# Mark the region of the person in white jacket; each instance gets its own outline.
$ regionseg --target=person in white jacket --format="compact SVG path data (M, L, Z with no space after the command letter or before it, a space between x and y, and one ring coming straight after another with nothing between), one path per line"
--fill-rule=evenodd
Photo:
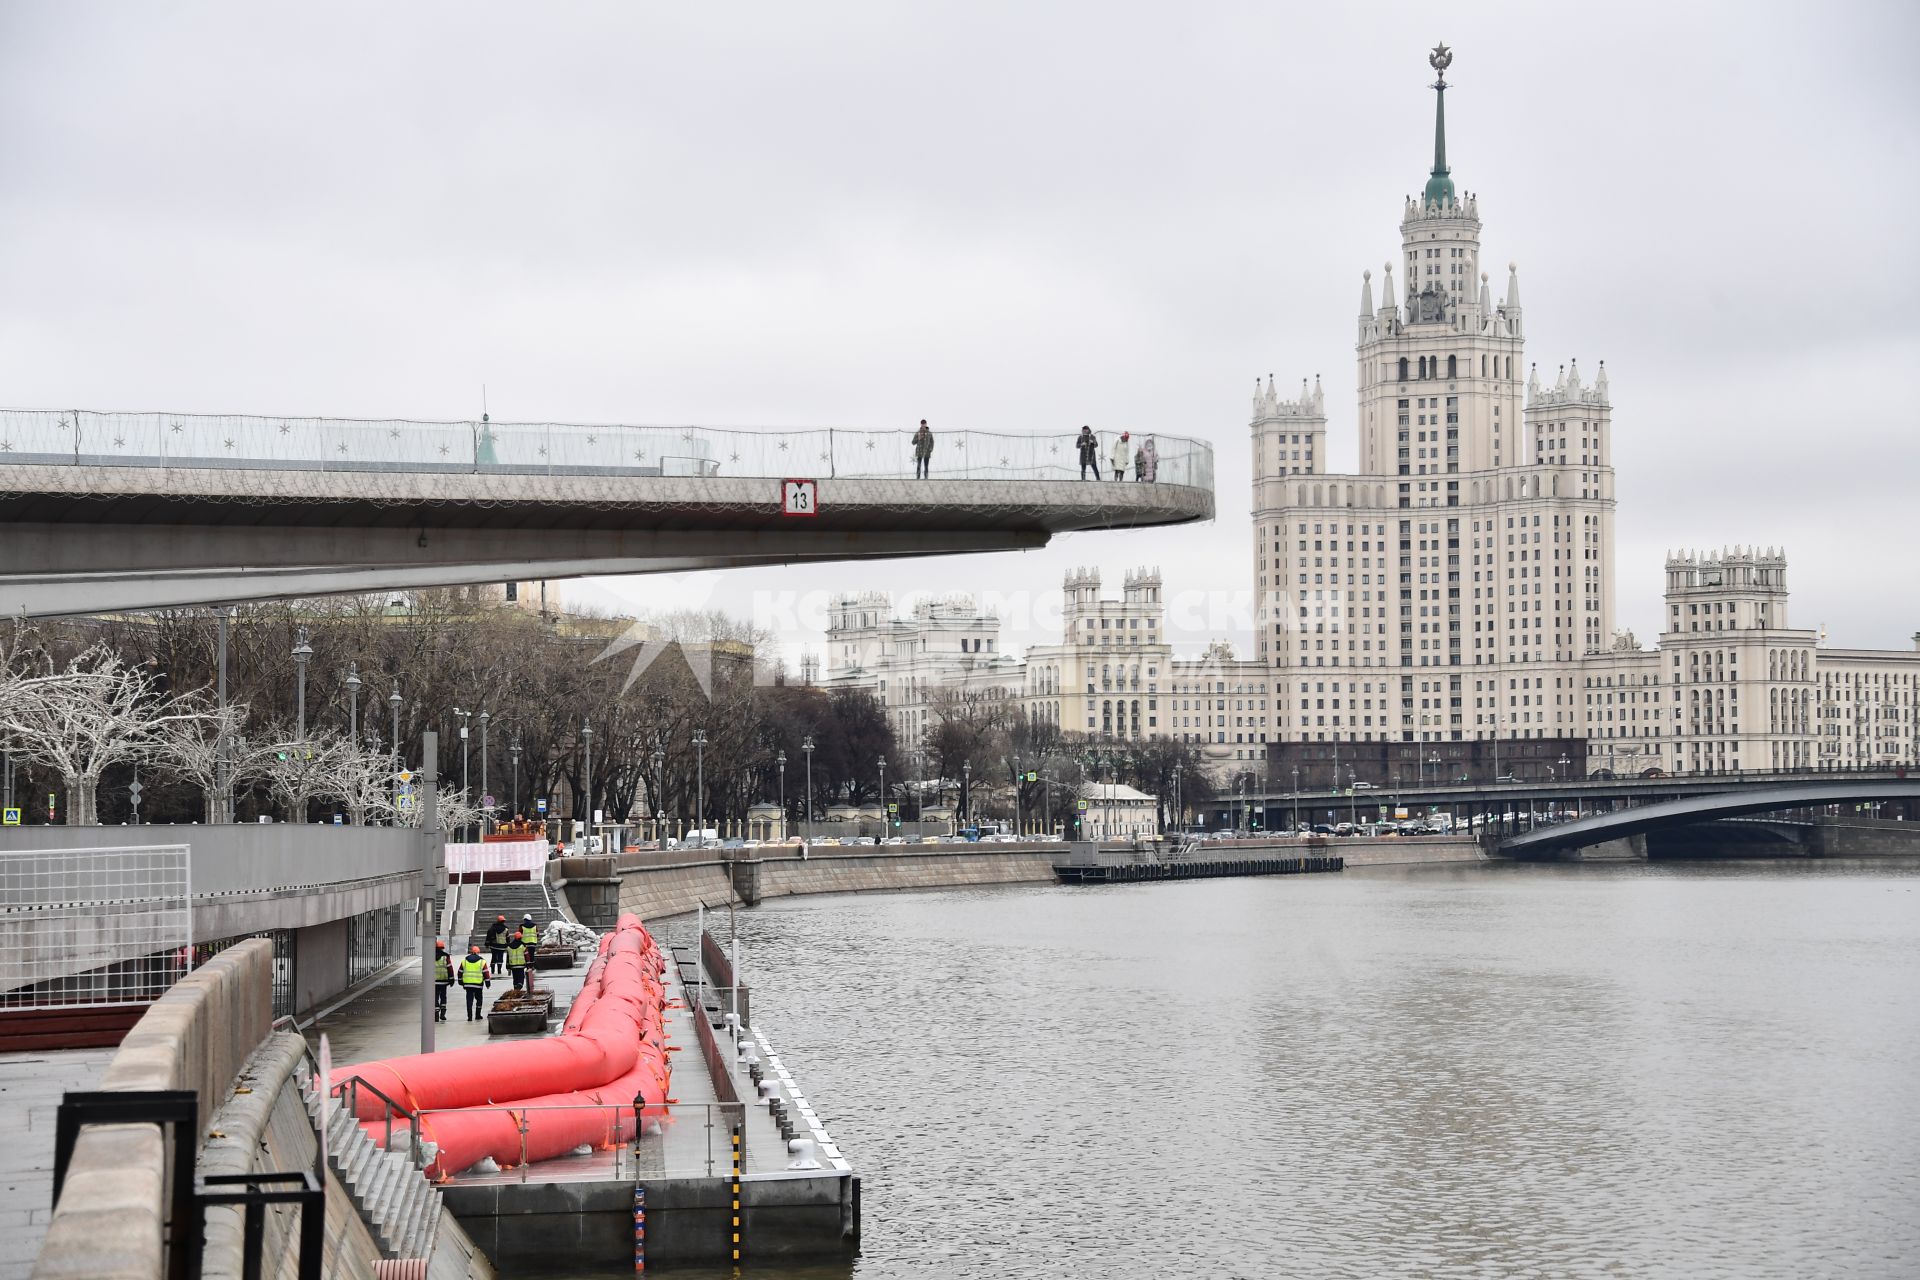
M1132 452L1129 432L1122 431L1113 445L1110 454L1110 464L1113 472L1112 480L1124 480L1127 468L1132 459Z

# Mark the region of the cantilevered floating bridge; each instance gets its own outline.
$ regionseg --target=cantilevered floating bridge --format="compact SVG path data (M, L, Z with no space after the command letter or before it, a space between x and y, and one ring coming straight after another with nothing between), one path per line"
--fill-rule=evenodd
M1167 525L1210 519L1214 513L1212 449L1203 441L1157 434L1150 480L1082 480L1073 431L1026 435L966 430L937 432L928 479L916 479L911 432L294 418L0 409L0 614L36 616L184 606L357 591L806 562L1039 548L1060 532ZM806 515L788 511L788 481L812 481ZM1102 461L1114 442L1109 432L1099 438Z

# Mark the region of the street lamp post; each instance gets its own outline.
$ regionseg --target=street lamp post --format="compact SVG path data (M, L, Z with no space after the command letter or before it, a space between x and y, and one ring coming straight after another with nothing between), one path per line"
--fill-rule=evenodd
M886 773L886 760L884 756L879 756L877 762L878 769L882 833L884 838L889 829L889 822L887 812Z
M1300 830L1299 808L1299 777L1300 771L1297 765L1291 769L1293 783L1292 790L1293 824L1296 835Z
M393 689L388 698L391 714L391 731L390 744L394 759L395 772L398 771L400 744L400 714L403 698L399 690L396 677Z
M591 746L593 734L589 721L583 720L582 738L584 755L583 780L583 792L585 800L585 812L587 827L587 838L586 852L591 853L591 841L593 832L592 773L592 761Z
M403 699L399 690L396 676L393 689L388 698L391 713L392 731L390 745L392 758L391 762L392 784L395 800L395 825L401 825L399 810L399 789L401 785L398 778L401 758L400 729L400 712Z
M1349 780L1350 824L1357 826L1357 795L1355 784L1357 780L1355 767L1348 765Z
M237 615L237 606L227 606L219 610L217 641L217 693L219 713L216 765L218 784L218 801L210 821L229 823L234 819L233 809L228 710L228 647L230 619ZM9 756L6 806L12 807L13 792L11 762Z
M663 837L661 826L664 818L664 768L665 754L657 736L656 743L650 757L653 768L651 787L653 793L651 798L656 812L656 828L653 839L660 841Z
M481 726L481 751L482 793L483 801L491 794L488 782L488 751L490 711L483 708L479 715ZM489 802L482 814L480 834L484 835L491 821L491 806Z
M704 820L704 749L708 741L705 729L696 729L693 733L691 741L696 750L697 764L696 791L696 828L702 845L706 843Z
M291 655L296 664L297 680L297 716L296 741L305 741L305 696L307 663L313 654L307 627L297 629L295 644Z
M970 785L971 765L970 761L963 761L963 784L961 798L962 817L970 823L971 819L970 796Z
M360 692L363 682L358 673L357 661L352 661L344 683L349 695L350 729L348 741L356 752L360 749L358 718ZM356 797L350 807L350 817L356 826L363 821L363 809L356 784Z
M519 765L522 749L519 731L516 730L510 744L509 752L512 765L512 809L516 819L520 816L519 793Z
M453 710L454 715L461 720L459 735L462 751L462 798L465 803L471 805L470 779L469 723L473 713L456 706Z
M350 725L350 741L358 745L359 739L358 716L360 691L364 683L358 673L357 661L350 662L349 671L344 681L349 695Z
M1176 831L1183 831L1185 827L1183 795L1183 764L1176 761L1173 771L1174 795L1174 824Z
M784 777L787 760L786 752L782 748L776 755L781 816L780 833L780 838L783 843L788 837L787 827L788 815L785 806Z
M803 737L802 750L806 758L806 839L810 846L813 837L813 791L811 775L812 756L815 749L815 742L811 734Z
M1559 758L1558 762L1559 770L1559 779L1563 784L1566 780L1566 770L1570 763L1569 757L1564 753Z

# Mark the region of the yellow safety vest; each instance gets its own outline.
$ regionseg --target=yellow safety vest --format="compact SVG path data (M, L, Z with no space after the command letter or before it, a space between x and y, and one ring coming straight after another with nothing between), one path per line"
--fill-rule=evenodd
M438 952L435 959L435 981L443 983L450 982L452 977L450 957L444 952Z
M523 925L519 931L520 940L527 946L532 948L538 944L538 930L536 926L530 925Z
M527 962L527 949L524 944L517 941L510 944L506 950L506 963L513 968L524 967Z
M471 987L484 986L488 977L486 961L479 957L469 956L461 961L459 968L459 980L461 985Z

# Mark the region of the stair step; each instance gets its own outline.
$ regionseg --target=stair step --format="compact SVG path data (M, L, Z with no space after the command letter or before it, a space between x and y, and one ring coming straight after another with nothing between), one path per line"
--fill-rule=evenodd
M403 1226L403 1248L406 1256L424 1256L420 1250L419 1243L423 1228L434 1194L423 1177L416 1177L416 1185Z

